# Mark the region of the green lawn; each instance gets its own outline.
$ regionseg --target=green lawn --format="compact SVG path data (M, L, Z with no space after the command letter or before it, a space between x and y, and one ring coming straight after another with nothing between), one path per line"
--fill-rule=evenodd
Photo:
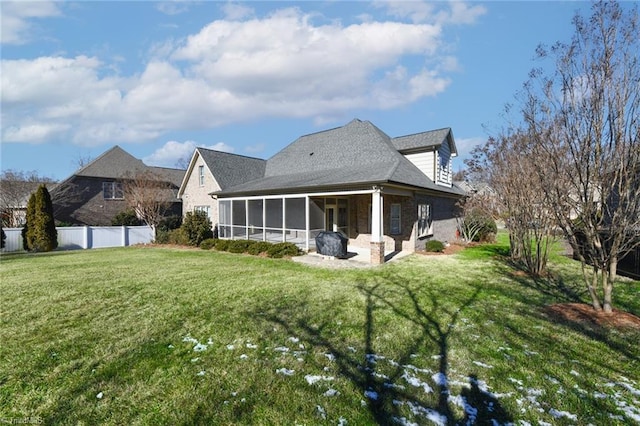
M29 255L3 254L0 259L1 322L0 349L0 422L41 421L47 424L185 424L436 424L497 423L622 425L640 423L640 333L556 323L544 314L543 307L551 303L585 300L577 263L554 255L554 280L534 280L514 273L499 257L506 252L504 244L482 246L451 256L413 256L374 269L326 270L280 260L208 251L167 248L125 248ZM616 289L617 307L640 315L640 281L621 280Z

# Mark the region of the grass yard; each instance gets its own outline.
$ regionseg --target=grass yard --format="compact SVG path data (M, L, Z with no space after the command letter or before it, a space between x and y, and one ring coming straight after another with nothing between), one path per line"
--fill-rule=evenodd
M307 424L356 425L377 424L488 424L617 425L640 424L640 331L636 329L610 329L584 323L559 323L544 312L549 304L586 301L577 263L555 255L551 266L556 279L536 280L515 272L497 256L506 252L503 245L481 246L449 256L412 256L379 268L346 270L323 270L287 261L208 251L167 248L128 248L29 255L3 254L0 259L1 322L0 349L0 422L42 422L46 424L173 424ZM621 279L616 288L616 308L640 315L640 282Z

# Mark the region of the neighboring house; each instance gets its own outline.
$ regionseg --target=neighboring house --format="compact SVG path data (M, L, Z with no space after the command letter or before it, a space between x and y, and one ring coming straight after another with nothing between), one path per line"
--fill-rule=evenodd
M164 190L161 196L170 201L170 206L165 215L181 215L181 203L176 194L184 174L184 170L148 166L119 147L115 146L107 151L62 182L51 192L54 208L54 215L57 222L65 224L82 225L109 226L116 215L128 209L124 186L133 177L142 173L149 172L160 178L162 182L167 183L170 189Z
M348 237L350 246L371 248L371 262L383 263L385 251L415 251L423 248L426 241L432 238L447 242L455 238L457 202L465 193L452 182L452 159L457 153L451 129L447 128L395 138L390 137L368 121L353 120L345 126L300 137L264 163L264 173L253 179L248 179L248 173L257 173L259 168L233 170L234 176L240 176L244 182L214 190L211 195L217 200L219 237L224 238L293 242L308 251L315 245L315 235L324 230L338 231ZM209 168L216 181L225 179L214 163ZM182 199L191 195L183 182ZM194 169L195 154L190 169Z
M50 192L57 184L51 181L38 181L32 180L28 181L20 180L0 180L0 213L3 227L12 228L23 227L26 221L26 216L27 204L31 194L35 192L41 184L45 184Z
M196 148L189 163L178 192L178 198L182 199L183 214L194 211L202 211L206 212L214 227L218 221L218 202L211 197L211 193L226 189L242 183L260 178L264 175L266 160L244 156L202 148Z

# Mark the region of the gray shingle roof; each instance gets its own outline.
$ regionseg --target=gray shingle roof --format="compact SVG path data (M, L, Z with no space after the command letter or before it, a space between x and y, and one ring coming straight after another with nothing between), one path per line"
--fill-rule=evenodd
M266 160L202 148L197 148L197 150L220 186L223 190L230 187L263 177L265 170Z
M117 145L105 152L87 165L74 173L74 175L79 176L103 178L118 179L133 175L148 169L146 165L140 160L128 153L118 146Z
M451 133L451 128L444 128L442 129L434 130L425 132L393 138L391 140L392 143L397 150L402 152L437 146L443 144Z
M393 144L391 138L371 123L367 121L353 120L345 126L300 137L268 160L263 176L240 184L221 189L217 195L244 195L285 191L308 190L336 187L355 186L376 183L396 183L426 189L462 194L458 187L449 188L438 186L401 154Z

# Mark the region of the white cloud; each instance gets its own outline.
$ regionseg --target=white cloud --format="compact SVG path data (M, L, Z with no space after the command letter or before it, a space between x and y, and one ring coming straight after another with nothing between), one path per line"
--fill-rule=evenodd
M15 2L2 1L2 13L0 13L0 42L3 44L14 44L18 45L28 43L33 37L34 26L31 21L35 18L41 18L56 17L62 15L60 8L60 3L52 1L39 1L35 2L31 1Z
M225 17L229 20L238 20L249 17L254 17L255 13L254 9L237 3L228 2L221 6L222 11L225 13Z
M156 4L156 9L162 13L169 15L177 15L188 11L190 6L193 2L186 0L171 0L169 1L163 1Z
M315 14L304 13L295 7L276 11L262 18L214 21L185 39L160 42L151 49L152 58L141 73L123 77L113 71L112 66L95 57L44 57L28 60L2 60L2 99L3 139L18 142L39 142L46 136L70 139L79 145L89 146L109 142L143 142L157 138L172 130L197 130L264 117L305 117L320 122L347 115L355 109L385 109L398 107L444 92L452 80L449 75L456 62L443 41L442 24L412 23L373 20L350 25L324 20L331 23L314 24ZM232 3L223 5L229 16L249 16L254 12Z
M470 6L467 2L454 0L447 3L450 7L449 9L436 6L433 2L413 1L403 1L387 0L374 3L376 7L382 8L386 8L389 15L398 18L403 18L408 19L415 23L430 23L442 25L447 24L470 24L475 22L478 17L486 13L486 8L481 5Z
M161 147L155 151L150 155L143 158L144 164L165 167L174 167L179 161L184 160L189 161L196 147L201 147L214 150L226 152L234 152L234 148L222 142L217 143L209 146L203 145L198 145L193 141L178 142L176 141L168 141Z

